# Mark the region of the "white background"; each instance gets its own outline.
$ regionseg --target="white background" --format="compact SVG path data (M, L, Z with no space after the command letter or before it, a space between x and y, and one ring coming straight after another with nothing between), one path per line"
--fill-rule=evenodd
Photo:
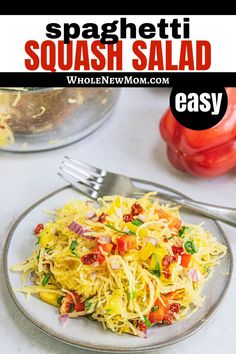
M64 148L42 153L29 154L0 153L0 234L1 256L4 242L8 228L16 219L22 211L39 199L53 190L64 185L56 173L58 166L64 155L71 155L92 164L118 172L137 177L154 181L177 189L196 199L217 204L236 207L235 194L236 170L221 177L211 180L202 180L176 170L167 161L164 142L160 138L158 130L158 123L168 104L169 91L165 89L137 89L131 88L123 90L118 106L110 120L96 132L83 140ZM42 333L28 322L14 305L7 291L1 269L0 274L0 312L1 316L0 325L0 353L7 354L75 354L84 352L58 342ZM152 352L158 354L235 354L236 342L235 330L236 326L236 276L234 271L232 282L221 307L208 324L196 334L186 340L171 347ZM234 252L236 249L236 229L221 224L228 236Z
M100 26L105 22L111 22L120 18L118 15L100 16L94 16L90 15L84 16L68 16L64 15L60 16L50 15L41 16L37 15L22 16L0 15L0 46L1 50L0 61L0 71L5 72L19 72L26 71L24 61L27 56L24 49L25 42L29 40L36 40L41 42L47 39L46 34L46 25L52 22L61 24L74 22L80 25L90 22L96 23ZM236 43L235 39L236 27L236 16L215 16L211 15L205 16L202 15L198 16L153 16L149 15L141 16L136 15L134 16L127 16L127 20L138 25L147 22L155 24L162 18L166 18L167 21L172 21L173 18L183 19L183 17L190 17L190 39L194 40L207 40L211 42L212 50L212 64L209 71L222 72L236 72ZM132 41L128 39L124 41L123 71L133 71L131 59L135 56L132 53ZM178 63L179 43L180 39L174 40L173 63ZM152 40L160 40L158 36Z

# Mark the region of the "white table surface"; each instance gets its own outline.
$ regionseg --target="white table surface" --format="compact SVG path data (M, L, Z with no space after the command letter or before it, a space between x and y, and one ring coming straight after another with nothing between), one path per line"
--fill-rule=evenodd
M56 174L57 168L64 154L74 156L95 165L129 175L151 180L180 190L194 198L218 204L236 206L236 171L213 180L201 180L176 170L170 166L166 158L165 145L160 137L157 126L160 118L168 104L169 90L165 89L130 88L123 90L116 110L109 121L101 128L90 136L72 145L59 149L41 153L29 154L0 153L0 231L1 259L5 239L8 228L22 211L38 199L64 184ZM68 345L60 343L44 334L32 326L28 320L23 317L11 300L6 289L1 264L0 295L0 353L9 354L21 353L40 354L85 353L85 351L73 348ZM236 277L234 272L232 282L225 299L219 310L206 326L193 336L186 340L171 347L167 347L153 352L164 354L200 354L222 354L236 354ZM236 250L236 229L222 225L231 242L233 250Z

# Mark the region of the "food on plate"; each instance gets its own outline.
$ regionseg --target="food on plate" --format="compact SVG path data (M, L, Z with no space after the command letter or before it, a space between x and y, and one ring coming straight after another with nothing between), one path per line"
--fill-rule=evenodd
M160 205L156 193L149 193L138 199L128 198L117 195L104 197L98 200L99 206L90 200L73 200L55 212L55 220L35 225L33 231L36 238L36 245L31 255L19 264L12 267L12 271L22 272L23 287L15 290L29 294L35 294L43 301L58 308L62 325L69 318L84 317L101 323L106 330L108 328L117 333L128 333L142 337L145 337L149 328L157 324L170 325L189 316L203 305L205 299L201 294L204 284L211 276L215 267L226 253L226 247L218 242L210 232L204 230L203 226L186 223L180 218L179 207L172 207L167 204Z
M169 108L162 118L160 125L161 134L167 145L167 154L169 159L173 166L181 170L185 170L196 176L203 177L214 177L226 173L236 167L236 113L235 109L236 97L236 88L227 88L228 103L228 107L224 117L217 125L209 129L200 131L192 130L186 128L176 121Z

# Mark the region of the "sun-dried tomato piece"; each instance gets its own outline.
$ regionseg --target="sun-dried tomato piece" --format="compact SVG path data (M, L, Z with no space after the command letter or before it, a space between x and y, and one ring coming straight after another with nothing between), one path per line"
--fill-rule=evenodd
M133 220L133 216L129 213L130 214L125 214L123 215L123 219L125 223L130 222Z
M170 270L167 268L166 268L162 270L162 274L166 277L165 278L169 279L171 276Z
M178 247L176 246L172 246L172 250L175 256L176 255L180 255L185 252L184 251L184 250L182 246Z
M178 303L172 303L168 309L165 316L163 320L163 323L169 325L174 323L176 319L175 316L176 313L179 313L180 309L180 304Z
M104 212L99 216L98 220L99 221L97 222L104 223L106 219L106 215L107 216L105 212Z
M180 309L180 304L178 303L172 303L170 306L169 310L174 313L179 313Z
M165 255L162 261L163 268L164 267L168 267L172 264L170 263L173 263L177 261L177 257L176 256L166 255Z
M89 253L81 257L81 260L83 264L88 265L92 264L99 260L99 253L93 252L91 253Z
M167 311L167 312L164 319L163 318L163 323L167 325L170 325L174 323L175 321L175 317L173 313L169 311Z
M165 255L162 261L162 264L163 268L162 272L165 277L165 278L169 279L171 277L171 273L169 268L171 264L177 261L177 256Z
M35 235L39 235L42 230L44 229L44 225L42 224L38 224L35 229L34 232Z
M132 216L135 216L143 213L144 211L144 210L140 204L136 202L135 202L131 208L131 212Z

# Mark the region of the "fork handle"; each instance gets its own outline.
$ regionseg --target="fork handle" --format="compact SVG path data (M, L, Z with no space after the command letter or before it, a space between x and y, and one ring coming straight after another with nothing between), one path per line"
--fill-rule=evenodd
M174 201L194 211L196 211L212 218L216 220L219 220L223 222L232 226L236 227L236 208L232 208L215 205L198 201L187 199L180 197L173 197Z
M230 225L231 226L236 227L236 208L225 207L208 203L202 202L185 197L168 194L167 193L157 192L157 197L158 195L160 199L164 199L166 201L170 201L174 203L176 203L185 207L191 210L195 211L199 213L207 216L213 219L218 220ZM144 192L144 190L139 189L139 192Z

